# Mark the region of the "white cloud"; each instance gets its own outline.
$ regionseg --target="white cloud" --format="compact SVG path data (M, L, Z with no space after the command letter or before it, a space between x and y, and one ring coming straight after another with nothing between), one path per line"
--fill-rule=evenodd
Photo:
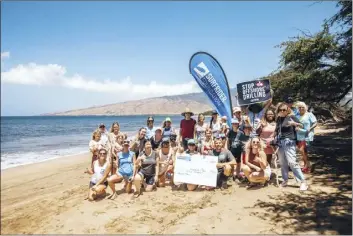
M186 83L172 84L173 85L157 83L156 81L151 81L146 84L139 84L132 81L130 77L120 80L106 80L102 81L94 79L87 78L78 74L69 77L65 67L56 64L40 65L34 63L30 63L26 65L19 65L1 73L1 82L4 83L20 84L25 85L35 85L44 86L51 85L60 86L73 89L77 89L95 92L112 93L118 94L122 92L128 97L138 98L142 98L158 96L183 94L202 91L193 79Z
M1 52L1 61L10 57L10 52Z

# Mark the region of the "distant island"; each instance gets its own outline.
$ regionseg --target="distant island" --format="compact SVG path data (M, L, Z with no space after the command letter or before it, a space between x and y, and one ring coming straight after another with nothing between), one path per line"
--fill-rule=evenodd
M122 102L118 103L73 110L66 111L41 114L41 116L74 116L107 115L115 116L118 115L163 115L167 114L172 115L181 114L187 106L189 108L196 114L207 112L206 116L213 109L211 103L203 92L200 93L194 93L181 95L167 96L152 98L130 101ZM236 88L231 89L232 98L235 98Z

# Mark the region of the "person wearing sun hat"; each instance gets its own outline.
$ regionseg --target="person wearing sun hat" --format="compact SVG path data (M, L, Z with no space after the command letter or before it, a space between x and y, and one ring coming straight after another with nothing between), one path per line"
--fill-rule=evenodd
M165 121L163 122L162 135L163 138L170 138L170 137L173 132L175 132L173 127L172 126L172 121L170 117L166 117Z
M186 110L180 114L185 117L185 118L181 120L180 125L180 130L179 132L181 141L180 139L180 141L185 150L188 148L187 141L189 139L193 139L194 137L194 132L196 121L190 117L194 115L194 113L188 108L184 109Z

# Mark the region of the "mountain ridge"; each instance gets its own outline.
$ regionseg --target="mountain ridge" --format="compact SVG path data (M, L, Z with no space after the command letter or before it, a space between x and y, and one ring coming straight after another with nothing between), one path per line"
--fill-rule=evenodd
M190 108L195 114L201 113L213 109L213 106L203 91L198 93L191 93L178 95L155 97L143 99L126 101L117 103L108 104L76 109L60 112L45 113L40 116L77 116L100 115L163 115L168 114L173 115L182 113L186 107ZM232 88L230 89L232 101L235 101L234 96L236 93L236 88Z

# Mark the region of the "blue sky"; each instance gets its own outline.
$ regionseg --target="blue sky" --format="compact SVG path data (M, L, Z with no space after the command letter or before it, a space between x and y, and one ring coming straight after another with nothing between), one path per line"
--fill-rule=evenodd
M188 71L188 62L193 53L202 50L210 53L219 60L227 75L231 87L235 87L237 83L267 75L278 66L280 50L274 46L297 34L299 29L315 32L319 30L324 19L332 16L337 10L334 2L323 2L319 4L304 1L290 2L278 1L266 2L119 2L1 2L1 115L30 115L81 108L149 97L200 91Z

